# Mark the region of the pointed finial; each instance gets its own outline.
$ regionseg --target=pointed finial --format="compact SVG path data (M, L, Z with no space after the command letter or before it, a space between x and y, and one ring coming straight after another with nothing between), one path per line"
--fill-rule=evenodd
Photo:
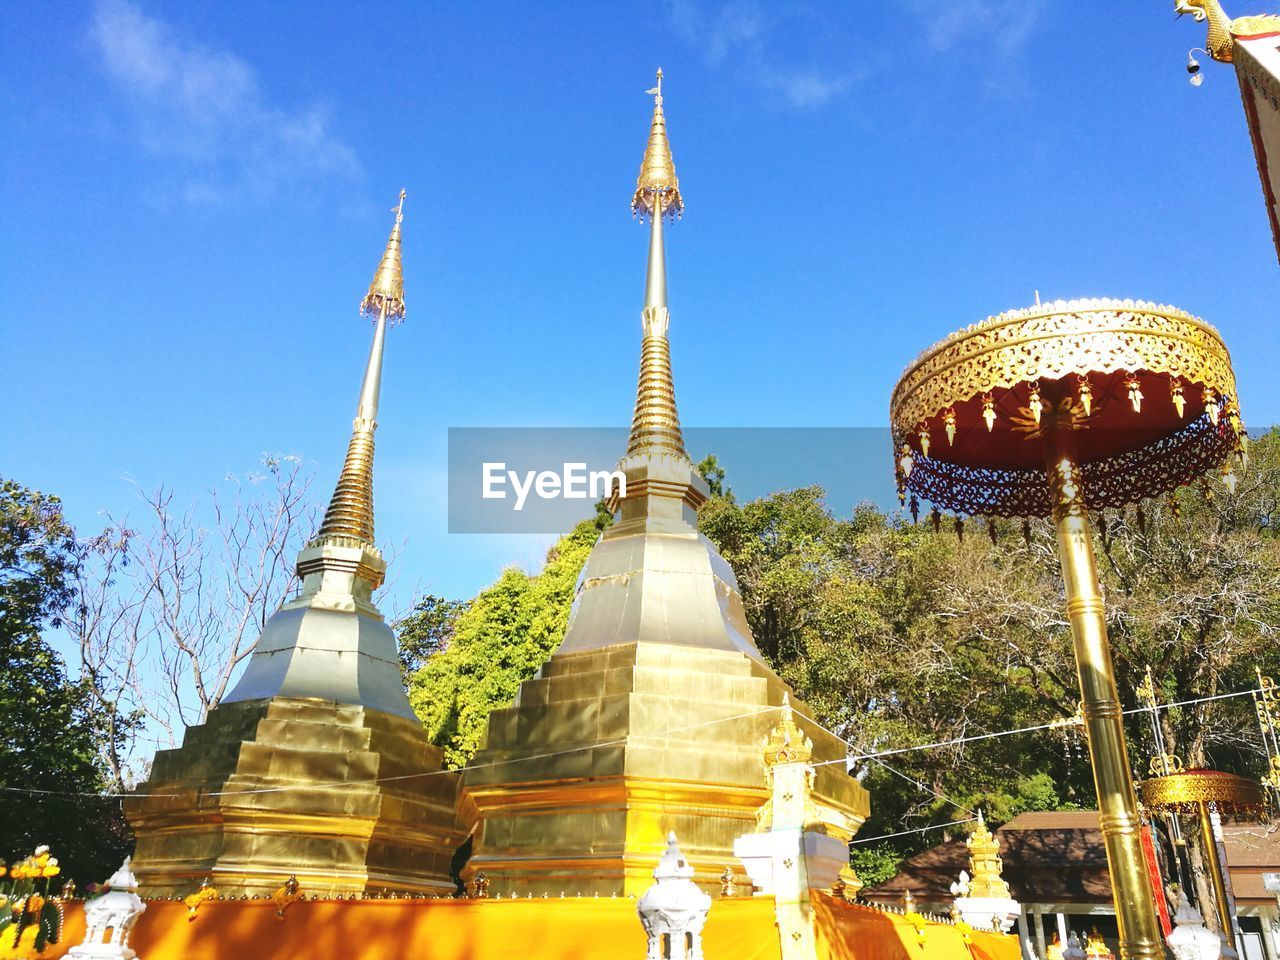
M663 74L660 68L657 72L657 86L645 92L654 96L654 107L650 133L631 206L634 216L676 216L682 213L683 204L666 129L663 107L662 82Z
M812 756L812 743L795 722L795 714L789 700L789 694L785 693L780 708L782 717L762 743L766 768L780 763L797 762L808 762Z
M1002 876L1002 861L999 855L999 842L986 825L983 813L980 808L977 812L977 826L966 840L970 858L970 896L978 897L1009 898L1009 888Z
M407 194L403 187L399 194L397 207L393 208L396 218L384 254L366 295L361 303L361 314L376 318L385 311L386 318L392 322L404 319L406 313L404 299L401 248L401 226L403 219L403 204Z
M386 327L405 316L401 254L401 228L406 191L402 189L399 194L394 224L381 261L361 306L361 313L376 320L374 336L362 384L350 442L337 485L312 545L338 540L359 542L374 549L373 475L374 434L376 429ZM382 583L382 571L366 565L375 588Z

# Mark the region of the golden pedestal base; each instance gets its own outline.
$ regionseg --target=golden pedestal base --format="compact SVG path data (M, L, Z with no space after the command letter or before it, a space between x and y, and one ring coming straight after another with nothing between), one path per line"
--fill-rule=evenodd
M455 813L457 774L441 771L440 751L428 743L418 723L380 711L315 699L276 698L223 704L211 711L205 723L188 728L182 748L158 752L148 781L123 805L138 840L132 863L145 897L191 894L208 875L222 895L271 894L289 875L296 875L305 893L323 895L369 892L453 893L450 860L461 839Z
M768 668L744 654L659 643L633 643L553 656L537 677L523 684L515 706L491 712L486 742L464 775L461 818L477 825L473 855L463 875L487 874L492 894L642 894L652 883L652 871L673 829L701 885L718 891L720 874L727 864L742 874L732 848L735 837L755 831L757 811L766 800L762 742L781 717L776 709L790 689ZM870 813L867 791L837 763L817 767L817 814L831 835L848 840ZM802 728L814 741L814 762L844 758L844 743L804 720L803 705L797 704Z

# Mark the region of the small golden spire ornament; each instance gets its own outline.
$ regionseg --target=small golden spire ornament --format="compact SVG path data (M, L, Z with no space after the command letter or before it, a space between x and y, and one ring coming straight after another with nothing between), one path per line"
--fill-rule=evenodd
M914 464L911 449L908 444L904 443L901 448L898 461L899 468L904 478L909 478L911 474Z
M1080 375L1078 383L1078 397L1085 417L1091 416L1092 400L1092 393L1090 381L1086 375Z
M407 194L403 187L399 194L395 220L383 257L367 292L361 303L361 314L375 319L385 310L387 319L392 322L402 321L405 316L401 246L401 224L403 220L403 204Z
M1034 421L1037 425L1041 423L1041 419L1043 408L1043 404L1040 395L1038 381L1031 384L1028 404L1028 408Z
M983 408L982 415L989 433L993 430L996 418L996 413L994 407L994 401L991 394L985 394L982 399Z
M656 72L657 84L645 93L654 96L654 107L650 133L632 201L632 213L641 216L679 216L684 209L665 123L662 89L663 72L660 67Z
M1140 388L1140 382L1136 376L1129 376L1125 382L1129 400L1133 408L1134 412L1141 412L1141 404L1144 396Z
M781 710L782 718L765 739L762 746L766 768L781 763L801 762L806 763L811 759L813 748L812 742L803 732L795 722L794 711L789 702L789 695L784 694Z
M966 840L970 858L970 885L969 896L975 898L1010 899L1010 890L1002 875L1002 860L999 855L999 843L987 826L981 810L978 810L978 826Z
M1185 398L1183 385L1181 379L1177 377L1173 377L1170 381L1171 397L1179 418L1183 418L1185 409Z
M728 898L736 897L736 889L737 879L731 865L726 865L720 877L721 889L721 896Z

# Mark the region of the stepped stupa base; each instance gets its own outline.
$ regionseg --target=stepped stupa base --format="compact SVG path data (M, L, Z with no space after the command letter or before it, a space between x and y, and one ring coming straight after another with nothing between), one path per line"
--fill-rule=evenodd
M222 896L269 894L295 874L307 896L376 893L452 894L451 856L461 841L454 806L457 774L441 771L441 756L415 721L376 710L321 700L277 697L222 704L210 712L204 723L188 728L182 748L158 752L149 778L123 806L138 841L132 864L145 897L188 895L208 876Z
M719 891L721 873L727 865L746 880L732 846L736 837L756 830L757 814L770 795L765 787L762 742L781 717L778 708L791 690L768 668L747 654L662 643L629 643L553 656L537 677L523 683L515 706L491 712L486 742L464 775L461 817L476 826L474 853L462 875L486 874L493 895L640 895L653 883L652 872L674 830L689 861L696 866L695 883ZM837 763L818 767L814 811L823 831L847 842L870 813L867 791ZM807 722L804 707L791 697L802 728L814 741L814 761L841 759L847 754L843 742Z

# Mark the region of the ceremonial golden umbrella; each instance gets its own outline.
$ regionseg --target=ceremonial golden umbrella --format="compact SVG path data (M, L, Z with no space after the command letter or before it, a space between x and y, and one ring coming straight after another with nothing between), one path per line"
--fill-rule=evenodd
M1226 891L1225 865L1219 855L1211 817L1211 806L1221 817L1258 818L1264 814L1266 806L1262 788L1258 782L1230 773L1204 769L1190 769L1147 780L1141 784L1142 801L1151 810L1175 814L1190 813L1197 815L1220 927L1229 944L1238 950Z
M1245 443L1228 352L1214 328L1176 308L1138 301L1093 299L1041 304L995 316L956 333L926 351L906 370L893 392L890 411L900 495L931 501L936 523L942 509L963 516L1051 517L1055 523L1081 691L1081 698L1118 921L1122 958L1151 960L1164 955L1142 851L1139 820L1093 552L1087 511L1119 507L1170 492L1216 469L1233 486L1232 457Z

